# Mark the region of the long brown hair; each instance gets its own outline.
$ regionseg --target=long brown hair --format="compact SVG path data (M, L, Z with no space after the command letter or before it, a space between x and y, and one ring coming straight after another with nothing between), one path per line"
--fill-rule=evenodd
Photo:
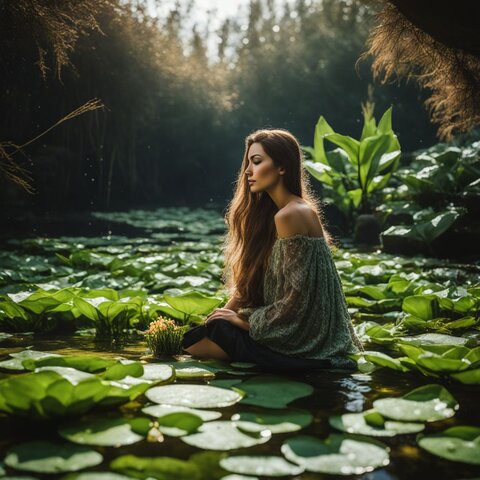
M279 209L266 191L251 192L244 172L248 166L248 149L255 142L259 142L277 167L285 167L284 185L292 193L302 198L317 214L322 225L325 238L330 246L335 246L332 238L324 226L321 203L312 192L310 180L303 167L303 154L298 141L292 133L284 129L259 129L248 135L245 140L245 152L235 185L234 195L226 209L225 218L228 230L223 243L224 259L223 279L226 289L231 296L236 295L239 307L263 305L263 279L272 247L277 237L274 216Z

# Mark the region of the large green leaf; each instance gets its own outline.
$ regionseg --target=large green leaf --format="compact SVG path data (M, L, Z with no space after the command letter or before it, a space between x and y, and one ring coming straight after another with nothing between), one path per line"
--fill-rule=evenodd
M347 154L350 162L354 167L358 167L359 152L360 142L352 137L339 134L335 133L327 134L324 138L342 148Z
M324 145L324 139L325 135L334 133L334 131L322 115L320 117L315 127L314 136L314 156L315 162L319 162L327 165L328 163L325 152Z
M366 138L360 142L358 155L359 161L359 170L360 184L362 189L366 189L372 178L377 174L379 162L380 162L381 158L386 152L390 139L388 134L384 134Z

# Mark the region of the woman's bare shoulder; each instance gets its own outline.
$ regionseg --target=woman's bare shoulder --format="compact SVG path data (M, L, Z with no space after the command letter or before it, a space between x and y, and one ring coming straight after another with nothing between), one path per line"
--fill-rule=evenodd
M317 214L307 203L293 202L277 212L274 218L278 236L282 237L299 234L301 235L320 236L324 234Z

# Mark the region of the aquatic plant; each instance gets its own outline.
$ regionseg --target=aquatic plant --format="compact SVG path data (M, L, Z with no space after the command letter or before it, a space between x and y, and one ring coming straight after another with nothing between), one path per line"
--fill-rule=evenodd
M170 355L176 355L181 353L181 345L184 332L190 327L188 326L177 326L173 320L159 316L157 320L151 322L145 334L146 341L149 348L156 357L160 357Z

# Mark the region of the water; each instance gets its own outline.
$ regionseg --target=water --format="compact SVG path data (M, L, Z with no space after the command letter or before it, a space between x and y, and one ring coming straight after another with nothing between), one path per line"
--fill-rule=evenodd
M287 377L308 383L314 387L313 395L293 401L288 407L308 409L315 417L311 425L297 432L273 435L268 442L254 447L229 451L230 455L245 454L282 456L280 446L288 438L301 434L311 435L323 440L331 433L340 433L328 424L328 416L365 411L372 407L372 402L378 398L402 395L415 388L430 383L439 383L446 387L459 403L460 407L455 416L447 420L428 423L424 432L433 433L455 425L478 425L478 387L425 377L418 373L402 373L384 368L368 374L328 370ZM478 477L479 467L441 459L432 455L416 445L414 433L392 437L374 437L391 447L389 465L354 478L383 480L413 478L460 479ZM106 357L120 357L134 360L147 359L147 346L141 335L132 335L123 342L115 343L97 340L87 332L81 335L77 333L72 335L37 335L16 333L0 342L0 360L6 358L8 354L20 351L25 348L68 355L92 355ZM129 233L133 228L138 239L143 237L142 245L168 244L168 235L177 235L177 241L189 241L194 232L189 229L178 231L174 225L158 221L158 217L144 213L126 225L106 220L102 228L114 239L116 235ZM188 445L177 438L165 436L161 444L144 441L116 448L106 447L94 447L105 456L101 466L90 469L94 471L107 470L109 462L120 455L131 454L142 456L169 456L184 459L201 450ZM6 448L19 442L30 440L60 440L56 430L60 421L48 421L38 425L29 421L0 416L0 460ZM125 415L139 414L149 400L143 396L119 408L98 410L99 414L109 416L119 410ZM237 404L227 408L219 409L222 413L222 420L228 420L234 413L255 411L257 407L241 404ZM199 238L218 238L222 221L215 217ZM313 473L304 473L292 478L297 480L330 479L332 475ZM219 371L215 378L247 378L233 376ZM33 474L37 478L61 478L62 475L47 475ZM9 244L8 248L20 255L20 247ZM377 345L366 345L366 349L383 350ZM188 380L187 384L209 382L205 380ZM47 256L52 254L40 249L37 254ZM178 356L174 360L190 359L190 356ZM8 377L8 373L0 373L0 378Z

